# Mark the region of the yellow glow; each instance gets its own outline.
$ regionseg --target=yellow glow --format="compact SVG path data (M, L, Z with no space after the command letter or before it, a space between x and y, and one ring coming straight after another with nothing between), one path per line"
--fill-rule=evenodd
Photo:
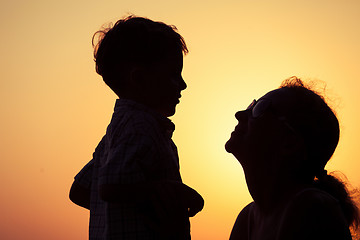
M134 0L128 1L86 1L4 0L0 9L1 44L0 61L1 84L0 91L1 125L0 151L2 155L0 173L1 186L0 225L0 239L54 239L87 239L88 212L72 204L68 199L68 191L75 173L89 160L111 117L115 96L95 73L92 58L91 36L105 23L115 21L129 12L176 25L188 44L190 52L184 59L183 75L188 85L173 120L176 124L174 139L178 146L181 159L181 170L184 182L198 190L204 197L206 202L204 210L192 220L192 239L209 240L227 239L238 212L251 200L245 183L242 169L238 161L224 150L224 145L236 125L234 113L244 108L254 99L277 87L283 79L295 75L308 79L319 79L327 82L329 88L336 96L337 110L342 126L341 142L327 170L339 170L346 174L354 186L360 186L359 168L360 150L358 146L360 131L359 122L360 82L358 78L360 47L359 11L360 2L356 0L341 1L323 0L316 1L256 0L195 1L183 0L178 2L161 0L149 1Z

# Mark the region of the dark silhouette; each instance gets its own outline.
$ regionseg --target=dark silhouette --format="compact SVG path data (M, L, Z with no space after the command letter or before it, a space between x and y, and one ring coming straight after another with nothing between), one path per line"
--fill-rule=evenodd
M354 233L359 223L359 213L355 202L349 193L343 182L332 174L328 174L324 168L331 157L338 143L340 130L337 118L323 98L308 87L299 78L293 77L283 82L279 89L271 91L253 103L245 110L236 113L235 117L239 122L225 146L226 150L234 155L242 165L249 191L254 201L245 207L238 216L231 233L230 240L243 239L299 240L340 239L352 239L350 228Z
M75 203L90 210L89 239L142 239L146 240L171 239L190 239L190 218L203 209L204 200L195 190L182 183L179 168L177 149L171 138L175 126L167 117L174 115L176 106L186 85L182 77L183 57L188 51L184 40L174 27L142 17L129 16L116 22L115 26L96 32L93 38L96 71L102 76L104 81L118 96L112 118L105 135L97 146L92 159L76 176L70 191L70 199Z

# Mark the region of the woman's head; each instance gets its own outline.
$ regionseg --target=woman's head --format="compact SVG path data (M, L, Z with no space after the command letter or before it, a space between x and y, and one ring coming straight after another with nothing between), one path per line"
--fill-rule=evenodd
M309 88L298 78L293 77L284 81L279 88L266 94L246 110L237 113L236 117L240 122L226 145L227 151L233 153L243 165L246 164L246 158L254 156L259 158L263 157L274 158L278 158L287 147L293 151L289 156L293 159L288 159L287 161L295 159L294 154L299 160L296 166L297 175L308 181L312 181L316 175L320 175L329 159L330 159L337 145L339 138L339 123L334 113L321 96ZM290 148L292 143L299 145L301 143L302 147ZM288 139L297 139L295 141Z
M325 166L333 154L338 144L340 131L338 119L333 111L327 104L322 96L309 88L299 79L293 76L292 78L285 80L281 85L279 89L284 90L291 96L292 101L285 114L287 120L303 140L305 147L305 153L303 169L301 169L312 181L315 176L319 177L322 173Z
M249 106L247 110L241 111L235 115L239 122L225 146L227 151L233 154L243 166L250 192L259 187L259 183L269 182L274 183L285 182L292 185L294 180L301 184L309 184L330 194L338 200L350 227L355 231L360 222L360 216L356 201L358 190L350 188L355 192L351 193L346 183L332 174L325 174L324 168L336 149L339 139L339 123L337 118L322 96L307 86L298 78L293 77L284 81L278 89L269 92ZM249 185L251 181L256 184Z

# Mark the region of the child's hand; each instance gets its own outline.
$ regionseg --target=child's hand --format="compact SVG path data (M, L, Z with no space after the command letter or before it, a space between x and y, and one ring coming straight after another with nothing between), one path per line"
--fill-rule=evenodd
M194 216L203 209L204 204L204 200L197 191L178 181L158 181L152 183L152 190L149 194L148 199L151 200L143 205L143 210L145 214L149 218L148 223L150 227L151 227L160 234L163 235L164 239L178 239L176 236L188 235L190 226L189 218ZM185 239L184 237L180 237L179 239Z
M194 216L203 209L204 205L204 200L200 194L195 190L184 184L182 184L182 191L180 192L183 203L188 210L188 213L189 217L193 217Z
M176 181L163 181L157 183L155 189L157 189L153 193L153 202L159 211L159 215L163 215L164 216L168 214L172 215L173 214L177 215L179 214L184 216L191 217L195 216L198 212L202 210L204 206L204 200L200 194L195 190L188 186L180 182Z

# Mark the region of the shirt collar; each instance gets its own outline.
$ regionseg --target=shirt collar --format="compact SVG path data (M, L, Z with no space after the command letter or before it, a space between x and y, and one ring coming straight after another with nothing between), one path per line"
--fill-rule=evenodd
M175 129L175 124L168 118L163 116L157 112L143 104L142 104L130 99L117 99L115 105L115 112L118 107L123 106L129 107L141 111L145 112L149 114L155 118L163 129L166 134L167 135L171 138L173 133Z

